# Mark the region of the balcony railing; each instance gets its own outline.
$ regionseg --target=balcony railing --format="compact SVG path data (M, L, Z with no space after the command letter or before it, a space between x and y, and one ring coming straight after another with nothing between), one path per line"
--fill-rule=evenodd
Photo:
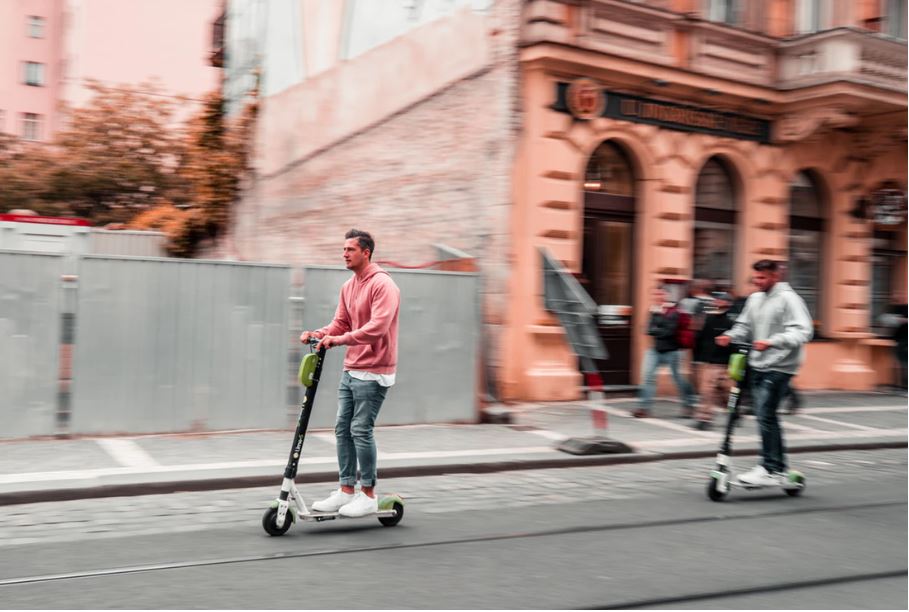
M782 89L791 89L844 80L867 84L905 93L907 89L907 44L903 42L851 28L839 28L781 42L778 87Z
M871 32L854 28L839 28L793 39L781 39L720 23L711 22L693 14L683 14L668 10L665 2L636 3L619 0L530 0L524 6L521 44L526 47L543 43L552 43L585 49L665 67L673 67L726 80L786 90L828 82L846 80L902 92L906 91L906 43Z

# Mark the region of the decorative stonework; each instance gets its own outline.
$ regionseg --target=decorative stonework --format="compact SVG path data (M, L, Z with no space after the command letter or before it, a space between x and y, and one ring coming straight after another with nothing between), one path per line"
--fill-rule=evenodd
M850 113L843 107L833 107L815 109L787 116L777 122L775 129L775 141L779 143L788 143L802 141L826 129L842 128L856 126L859 122L859 118L855 115Z

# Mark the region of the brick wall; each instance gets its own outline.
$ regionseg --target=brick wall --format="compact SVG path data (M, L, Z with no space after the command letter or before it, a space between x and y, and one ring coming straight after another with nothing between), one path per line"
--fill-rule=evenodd
M402 110L272 175L257 177L235 211L233 226L224 240L206 256L298 264L340 264L344 232L353 227L372 232L376 240L375 258L412 266L437 259L434 242L456 247L477 258L482 279L484 315L483 351L493 380L500 325L506 310L512 165L520 118L517 84L517 41L520 5L519 0L501 0L488 9L490 55L488 64L469 76ZM267 99L262 112L269 112Z

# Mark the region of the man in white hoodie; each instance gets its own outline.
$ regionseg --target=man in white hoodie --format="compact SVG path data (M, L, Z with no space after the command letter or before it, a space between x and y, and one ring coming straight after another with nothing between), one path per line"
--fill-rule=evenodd
M754 410L759 422L762 439L762 463L738 477L740 481L757 485L781 484L787 469L784 444L777 412L781 400L786 394L790 380L797 372L803 360L803 347L813 336L812 320L804 300L798 296L788 283L779 281L780 269L778 262L764 259L754 263L752 281L758 290L748 298L743 311L729 331L716 338L716 344L726 347L732 342L751 343L752 349L749 355Z

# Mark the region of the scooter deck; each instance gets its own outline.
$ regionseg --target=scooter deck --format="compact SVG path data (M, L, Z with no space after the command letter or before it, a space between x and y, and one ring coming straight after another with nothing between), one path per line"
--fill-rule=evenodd
M393 517L397 515L396 510L385 510L356 517L350 517L342 515L338 512L316 512L312 511L306 514L300 514L296 517L303 520L322 521L340 519L380 518Z

